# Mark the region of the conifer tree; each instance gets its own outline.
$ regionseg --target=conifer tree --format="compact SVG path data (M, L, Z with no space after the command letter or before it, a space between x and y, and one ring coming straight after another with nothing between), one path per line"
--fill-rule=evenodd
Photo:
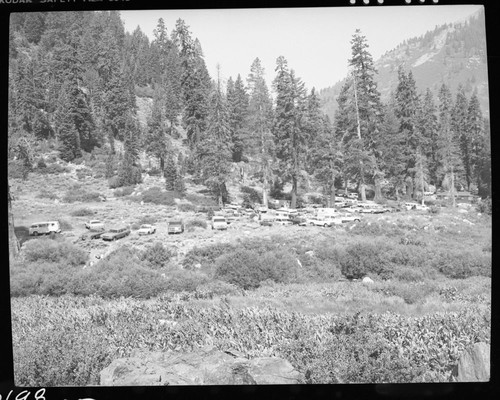
M245 125L246 131L244 142L247 154L250 154L260 168L262 179L262 197L263 205L267 206L270 183L272 180L272 164L274 156L274 144L271 130L272 118L272 101L266 83L264 76L265 72L258 57L252 63L247 81L249 95L247 116Z
M424 149L424 154L427 160L429 173L430 182L436 185L438 181L438 173L437 175L439 161L437 151L438 145L437 141L438 137L438 124L436 112L437 112L432 92L427 88L422 105L421 120L420 127L425 144Z
M303 120L305 113L305 98L306 94L303 82L298 78L296 78L293 70L289 71L286 59L281 55L277 60L276 71L277 75L273 83L276 94L276 103L273 127L273 133L275 138L276 154L279 161L279 169L281 174L284 179L291 180L292 185L291 198L291 207L296 208L298 184L306 144L306 137L303 125Z
M452 128L452 123L451 119L453 106L451 93L447 86L443 84L440 89L438 97L439 99L439 119L438 153L440 161L440 176L442 180L442 186L447 186L449 190L452 201L452 205L455 206L455 185L456 175L461 171L462 167L458 138ZM446 181L449 176L449 182Z
M245 122L247 117L248 105L248 96L240 75L238 74L237 78L234 83L230 77L227 84L227 99L231 132L232 152L233 161L238 162L242 160L244 145L244 136Z
M228 194L226 184L230 171L231 153L231 140L229 122L229 116L227 108L226 100L223 95L219 78L217 84L213 89L210 101L210 113L208 121L207 131L198 144L196 151L200 166L201 177L221 207L228 198Z
M350 165L359 164L359 189L362 200L366 200L365 187L371 175L375 185L375 196L377 201L380 196L380 181L383 176L382 171L378 168L377 163L380 141L380 125L382 121L382 106L380 97L374 77L377 72L374 66L373 58L369 52L366 39L357 29L351 41L351 58L348 65L352 68L352 78L349 82L353 92L351 96L354 100L356 127L356 136L349 134L349 144L351 148L351 155L356 158Z
M466 97L464 87L460 84L457 90L455 103L452 110L451 121L451 128L458 139L461 153L462 163L465 175L465 181L467 186L467 190L470 190L470 186L472 181L473 167L472 144L472 137L468 129L467 116L468 118L468 101Z
M124 186L133 185L142 182L142 177L141 168L139 164L140 142L141 144L140 129L137 123L130 114L125 117L124 130L124 154L118 170L118 178L119 186Z
M178 179L178 173L176 165L174 158L172 154L168 154L166 158L166 162L164 172L165 182L165 186L168 191L172 191L176 190Z

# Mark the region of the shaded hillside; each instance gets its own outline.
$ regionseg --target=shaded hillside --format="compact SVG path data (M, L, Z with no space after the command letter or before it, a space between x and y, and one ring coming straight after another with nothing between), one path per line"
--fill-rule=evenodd
M444 82L454 93L460 83L464 86L468 96L476 89L483 113L488 117L489 111L486 47L484 13L480 12L472 15L468 21L454 24L441 25L419 37L413 38L402 43L396 48L387 52L376 61L375 65L378 71L376 78L383 101L387 101L391 92L396 88L398 79L397 70L399 65L403 65L406 70L412 70L418 89L422 92L430 88L436 96L439 88ZM344 81L342 80L333 86L320 91L323 111L333 120L337 104L336 100Z

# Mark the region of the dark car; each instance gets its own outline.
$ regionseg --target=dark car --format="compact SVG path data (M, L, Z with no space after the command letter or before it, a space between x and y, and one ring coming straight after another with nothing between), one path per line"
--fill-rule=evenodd
M125 237L129 235L131 231L128 227L118 227L110 229L108 232L101 234L102 239L108 241L112 241Z
M272 226L273 224L273 220L269 219L264 219L260 221L260 225L263 226Z
M168 234L181 233L185 232L184 231L184 225L182 221L180 220L173 220L168 223Z
M291 218L292 224L297 225L301 224L306 222L306 218L300 216L296 216Z

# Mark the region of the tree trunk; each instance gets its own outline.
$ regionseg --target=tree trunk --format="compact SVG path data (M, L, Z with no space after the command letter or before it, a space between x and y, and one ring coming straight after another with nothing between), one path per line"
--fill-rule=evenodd
M264 207L267 207L268 202L267 189L268 185L268 181L266 176L266 172L264 172L264 176L262 192L263 192L262 201Z
M409 196L410 199L413 199L414 197L414 189L413 180L411 179L407 179L405 183L406 183L406 195Z
M452 200L452 207L454 207L456 206L455 197L455 183L453 165L451 168L451 178L450 193Z
M345 195L347 196L348 194L348 178L346 177L345 176L344 181L345 185L344 190Z
M291 207L289 208L296 209L297 191L297 178L295 175L292 179L292 190Z
M374 201L378 202L383 200L383 198L381 190L381 183L379 178L377 177L376 176L374 180L374 184L375 194Z
M20 247L18 240L15 234L14 226L14 221L11 202L12 200L10 192L10 185L8 185L8 224L9 246L9 260L10 262L17 257L19 253Z
M400 200L399 187L397 184L395 187L395 191L396 199L399 203Z
M330 205L334 206L335 202L335 187L333 183L332 183L330 191Z
M160 168L161 171L164 172L165 161L164 158L160 156L159 158Z

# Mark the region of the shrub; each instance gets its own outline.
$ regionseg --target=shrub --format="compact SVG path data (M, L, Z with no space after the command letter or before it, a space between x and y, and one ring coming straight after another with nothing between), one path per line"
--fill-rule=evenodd
M58 199L58 196L52 191L50 191L46 189L42 189L38 195L37 194L37 198L44 198L52 200Z
M148 175L153 176L161 176L163 175L163 171L161 169L154 167L147 171Z
M194 194L186 194L185 199L189 201L191 203L197 206L218 206L216 202L213 198L202 195Z
M195 227L197 227L205 229L207 228L207 222L203 220L198 219L194 219L186 222L185 227L187 231L193 231Z
M12 179L25 179L27 175L27 171L29 171L22 161L20 160L9 160L8 165L8 177Z
M26 260L34 262L43 261L55 263L66 263L75 266L85 264L88 256L84 250L70 243L64 241L52 240L45 238L41 238L28 241L23 245L23 250Z
M396 284L388 286L386 290L392 295L400 297L408 304L414 304L418 302L422 302L426 297L438 290L436 286L428 282L410 283L403 283L401 282Z
M196 206L190 203L180 203L182 204L178 204L177 209L182 212L195 212L196 210Z
M136 96L140 97L144 97L153 98L154 92L152 88L148 86L143 86L145 87L135 85L135 92Z
M155 187L145 190L142 194L142 200L146 203L152 203L157 205L174 206L175 204L175 198L179 198L181 196L177 192L171 191L161 191L161 188L157 187Z
M143 224L154 224L157 222L157 218L153 216L149 215L144 215L146 216L142 216L138 221L138 224L142 225Z
M491 254L486 254L483 252L478 252L462 251L464 252L445 253L441 253L433 259L433 266L440 272L449 278L456 279L463 279L474 276L482 276L491 277L491 266L492 268Z
M434 214L439 214L441 210L441 207L440 207L436 205L431 205L428 210L429 213Z
M109 188L114 189L118 188L122 186L120 178L117 176L113 176L108 179L108 184Z
M228 296L233 295L237 295L241 294L241 289L235 285L219 280L212 280L205 284L199 285L196 289L195 298L202 299L211 299L215 297Z
M483 199L477 204L476 208L478 212L483 213L490 215L492 214L492 202L490 197L485 198L487 199Z
M76 174L78 179L81 180L85 179L86 177L91 176L93 175L93 171L91 169L84 167L86 168L81 168L77 170Z
M340 258L340 263L342 274L348 278L361 278L368 274L374 274L378 275L382 278L386 278L390 277L391 271L391 266L388 258L386 254L386 247L382 242L376 243L369 243L360 242L358 243L351 244L339 252Z
M127 186L120 189L116 189L114 192L114 196L117 197L122 197L130 195L134 192L135 188L134 186Z
M261 194L256 190L250 187L246 186L241 186L240 189L241 192L248 195L246 198L247 199L247 203L251 204L254 203L262 203L262 194Z
M46 164L44 159L42 158L40 158L37 162L37 168L39 169L43 169L47 168L47 164Z
M286 251L277 251L260 254L254 251L243 249L238 249L217 259L215 263L215 278L220 279L240 287L246 290L256 288L264 281L269 279L278 282L287 282L295 277L297 265L296 259Z
M99 201L101 195L97 192L90 192L86 191L82 188L78 188L67 191L62 200L67 203L80 202L90 202Z
M215 263L216 259L224 254L229 252L235 249L234 245L227 243L217 243L211 246L201 247L195 247L189 251L187 253L182 261L182 265L187 268L190 268L197 264L205 265L209 265Z
M168 290L176 292L194 292L199 286L207 284L209 278L199 273L187 270L177 269L170 269L165 275L163 286L164 286L165 290Z
M72 217L73 216L91 216L95 214L95 213L92 209L88 208L81 208L71 212Z
M46 168L42 169L40 172L46 174L60 174L72 171L69 167L65 167L57 163L47 164Z
M141 259L147 261L152 267L156 269L165 267L172 257L175 255L173 251L169 249L164 247L162 243L156 242L155 244L146 248L141 254Z

